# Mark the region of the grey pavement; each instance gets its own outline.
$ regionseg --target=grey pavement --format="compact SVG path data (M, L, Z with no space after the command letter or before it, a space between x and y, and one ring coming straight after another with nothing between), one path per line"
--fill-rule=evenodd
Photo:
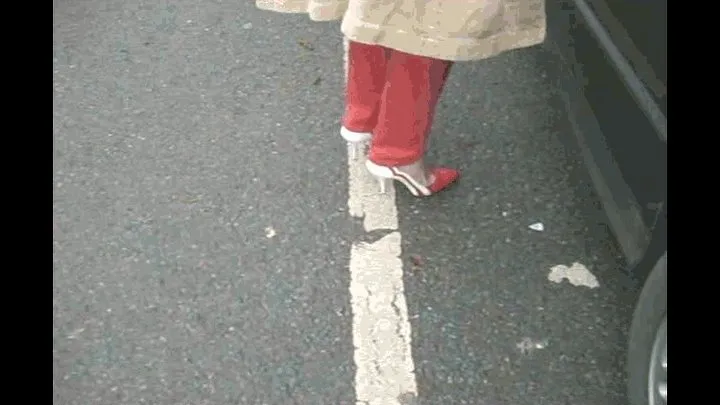
M54 96L53 253L53 404L92 404L356 404L348 268L351 242L366 236L347 212L347 158L337 130L342 109L342 40L337 23L312 23L306 17L256 11L253 1L62 0L54 2L53 75ZM421 201L398 189L397 199L419 404L556 405L625 404L623 366L627 324L637 289L620 270L622 263L569 134L548 57L540 47L506 54L489 61L457 64L453 72L436 119L430 159L462 168L464 176L454 189ZM598 289L547 280L551 266L581 262L598 278ZM527 229L534 221L545 224L543 233Z

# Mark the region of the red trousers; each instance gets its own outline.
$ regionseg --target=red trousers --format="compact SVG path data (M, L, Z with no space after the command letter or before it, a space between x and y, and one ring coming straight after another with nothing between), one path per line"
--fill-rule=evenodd
M408 165L422 158L424 154L437 103L451 68L453 62L413 55L375 45L370 45L349 41L348 80L346 91L346 105L342 125L354 132L373 132L368 159L379 165L392 166Z

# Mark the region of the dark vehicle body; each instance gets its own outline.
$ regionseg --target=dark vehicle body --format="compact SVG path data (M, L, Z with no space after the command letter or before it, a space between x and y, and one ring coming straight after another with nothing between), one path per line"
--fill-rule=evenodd
M628 348L628 392L631 405L666 404L666 356L667 342L666 321L667 299L667 211L667 0L547 0L548 37L545 45L558 57L565 104L572 127L591 178L608 218L608 222L627 260L628 268L643 284L633 317Z

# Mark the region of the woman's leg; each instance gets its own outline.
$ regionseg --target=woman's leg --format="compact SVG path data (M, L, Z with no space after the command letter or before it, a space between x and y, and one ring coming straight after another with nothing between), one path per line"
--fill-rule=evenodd
M428 135L432 126L436 106L449 73L452 62L413 55L390 49L390 54L377 124L374 128L369 157L373 163L383 166L406 166L422 160L425 150Z
M358 133L368 133L372 132L377 123L381 97L385 83L386 65L386 48L375 45L370 45L349 41L349 47L345 110L342 122L343 127L350 131Z
M431 129L437 103L453 62L412 55L397 51L391 49L388 63L385 87L382 96L378 121L373 132L369 156L366 165L369 171L379 179L382 192L389 180L401 181L414 196L429 196L444 189L457 180L460 174L457 170L441 167L427 168L423 161L429 133Z

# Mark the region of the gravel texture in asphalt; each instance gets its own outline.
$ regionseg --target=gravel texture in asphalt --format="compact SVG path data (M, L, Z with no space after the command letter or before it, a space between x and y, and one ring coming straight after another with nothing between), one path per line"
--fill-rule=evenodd
M311 23L306 17L257 11L252 1L69 0L54 2L53 75L54 98L53 251L53 404L274 404L331 405L356 404L348 262L352 242L368 236L348 213L348 160L338 132L343 99L342 40L337 23ZM397 204L418 397L414 404L599 405L624 403L625 333L636 292L626 275L572 140L549 69L552 59L540 47L504 54L490 61L456 64L437 113L429 160L461 168L464 178L448 192L420 201L398 187ZM585 271L583 286L553 276L572 269ZM542 232L528 228L542 222Z

